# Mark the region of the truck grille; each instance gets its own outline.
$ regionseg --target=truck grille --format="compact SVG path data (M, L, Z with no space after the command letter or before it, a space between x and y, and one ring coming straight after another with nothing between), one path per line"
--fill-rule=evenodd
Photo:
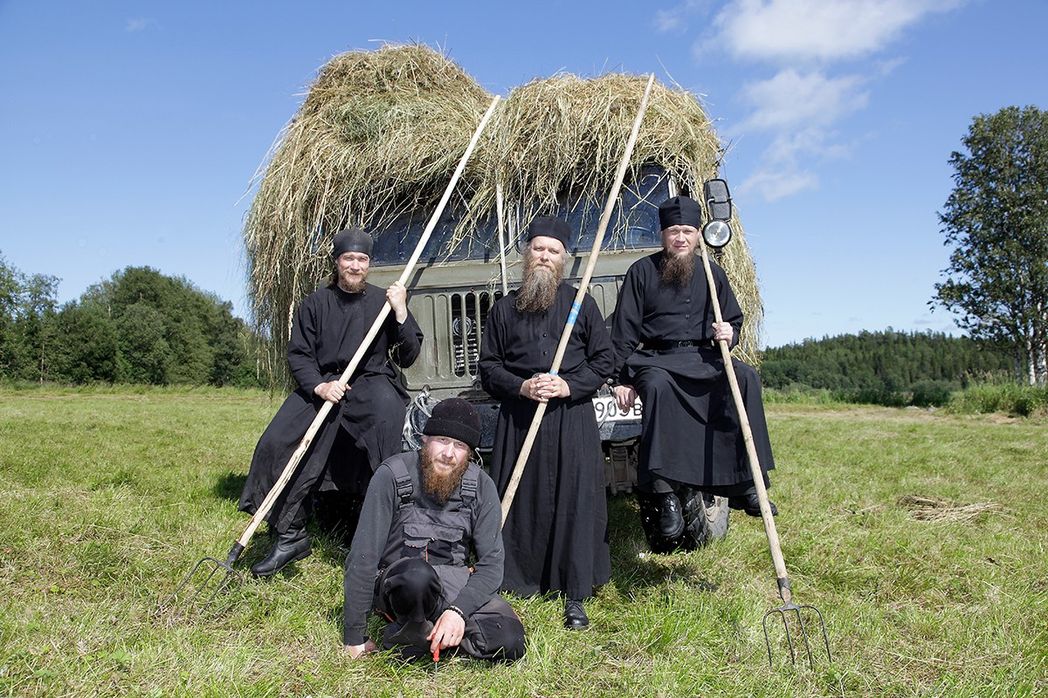
M503 294L499 291L492 293L486 291L478 292L471 292L451 294L451 344L454 375L460 377L467 376L476 376L478 372L478 362L483 329L491 307Z

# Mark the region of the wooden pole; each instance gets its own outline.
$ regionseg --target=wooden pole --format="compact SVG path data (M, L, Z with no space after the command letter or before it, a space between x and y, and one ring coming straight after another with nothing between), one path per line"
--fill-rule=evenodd
M778 581L780 596L785 603L790 603L791 595L786 568L777 531L771 509L750 425L735 371L727 341L719 340L718 342L730 387L741 425L744 442L751 474L758 496L761 514L769 544L769 549ZM719 304L719 300L705 242L700 232L698 240L716 321L722 323L722 315Z
M508 283L506 261L506 256L508 249L508 245L504 223L504 210L503 187L500 180L496 185L496 206L500 253L499 258L501 274L501 283L504 296L508 294Z
M557 376L569 340L584 298L600 252L604 236L616 203L622 183L624 179L647 107L654 80L654 74L650 74L622 159L619 165L613 187L610 191L603 211L589 259L566 323L549 373ZM539 402L520 452L515 463L513 471L501 504L502 512L502 521L504 525L547 406L547 402Z
M305 454L309 449L316 434L332 408L334 404L325 400L302 440L235 546L240 546L237 556L247 545L257 528L266 517ZM415 249L398 280L405 285L438 222L469 159L500 100L500 96L495 96L473 135L437 207L431 216ZM345 386L383 325L391 309L387 300L339 380L340 385Z

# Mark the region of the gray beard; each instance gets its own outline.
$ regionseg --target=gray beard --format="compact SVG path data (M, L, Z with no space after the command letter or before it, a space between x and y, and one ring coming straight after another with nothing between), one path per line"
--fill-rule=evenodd
M437 473L433 466L433 460L427 450L424 448L419 452L423 491L438 504L445 504L461 482L464 473L469 464L468 456L452 471L446 475Z
M526 313L544 312L550 308L554 302L563 272L563 264L557 266L555 270L550 270L545 267L536 266L529 257L526 264L521 285L517 292L516 301L516 307L519 312Z
M694 273L695 263L695 258L693 254L678 255L666 252L660 275L661 280L664 284L680 288L690 285Z

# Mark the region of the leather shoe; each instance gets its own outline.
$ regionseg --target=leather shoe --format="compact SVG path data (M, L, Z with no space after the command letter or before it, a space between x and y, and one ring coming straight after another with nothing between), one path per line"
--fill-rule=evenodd
M279 535L277 541L266 557L251 567L251 573L257 577L268 577L277 573L290 563L303 559L311 554L311 546L309 536L303 531L289 531Z
M748 515L754 517L760 517L761 515L759 498L756 492L750 492L744 495L736 497L730 497L728 502L730 509L742 510ZM777 516L778 512L776 505L769 499L768 503L773 516Z
M570 599L565 601L564 618L564 624L566 629L573 630L579 630L586 629L589 625L589 619L585 612L582 600Z

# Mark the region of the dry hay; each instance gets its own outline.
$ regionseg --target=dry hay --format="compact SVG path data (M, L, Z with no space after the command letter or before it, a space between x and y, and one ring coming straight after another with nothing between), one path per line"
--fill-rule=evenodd
M535 216L557 213L565 193L570 192L569 204L578 205L597 200L603 210L642 98L648 77L613 73L587 80L568 73L534 81L513 90L500 109L496 121L497 145L485 153L483 178L472 201L468 225L494 209L496 182L502 185L506 202L519 206L522 228ZM683 89L671 89L655 81L626 177L627 185L646 163L662 166L680 188L701 199L701 182L716 176L723 150L709 119L696 97ZM739 354L754 364L758 361L760 327L763 314L755 268L738 216L733 218L734 241L714 257L725 268L746 317ZM624 231L609 230L606 235L613 240Z
M249 283L256 325L274 340L270 369L281 367L294 307L331 269L327 246L333 233L348 225L381 226L373 217L380 211L387 219L409 210L434 207L492 98L467 73L443 55L421 45L389 46L373 52L349 52L336 56L322 68L298 113L284 129L269 157L243 233L249 262Z
M982 502L964 505L955 503L944 499L914 495L904 495L898 499L899 505L911 510L911 518L922 521L963 522L973 520L983 513L1000 510L1000 505L992 502Z
M383 225L402 211L432 211L491 98L469 75L443 55L419 44L340 54L322 68L299 111L280 136L259 179L259 187L244 230L255 323L269 339L268 374L284 374L284 355L294 307L331 271L326 247L332 233L348 224L360 224L380 236ZM497 185L502 185L508 210L516 210L522 229L533 216L556 211L568 191L574 202L603 201L611 185L646 84L646 78L612 73L591 80L563 74L521 86L502 104L470 162L453 200L460 218L451 247L494 213ZM656 83L627 175L627 185L643 164L658 164L682 187L697 195L703 180L716 175L722 150L705 112L692 94ZM737 217L733 242L715 257L727 272L746 316L740 355L756 363L762 310L754 265ZM608 230L611 239L622 231Z

